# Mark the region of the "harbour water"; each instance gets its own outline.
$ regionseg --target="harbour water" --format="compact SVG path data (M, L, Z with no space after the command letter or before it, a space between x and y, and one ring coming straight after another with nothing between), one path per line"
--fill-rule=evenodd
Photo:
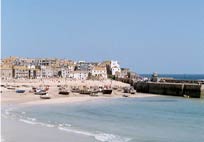
M184 80L204 80L204 74L159 74L159 77L163 77L166 78L164 77L177 79ZM141 76L150 78L152 75L153 74L141 74Z
M32 128L25 130L19 130L33 133L38 132L34 128L41 127L45 127L48 129L54 130L58 133L62 132L79 139L73 139L61 136L60 134L55 136L55 139L49 141L53 142L57 140L66 142L71 141L75 142L79 141L88 142L153 142L190 142L194 141L199 142L203 142L204 138L204 99L188 99L176 97L169 97L157 96L159 97L135 98L119 98L95 100L85 102L69 104L64 104L29 106L24 106L17 108L7 107L3 108L2 113L5 122L9 119L15 120L24 125L32 125ZM4 141L17 142L20 137L10 135L3 130L2 136L6 140ZM46 131L45 135L48 137L53 133ZM47 141L44 138L43 141Z

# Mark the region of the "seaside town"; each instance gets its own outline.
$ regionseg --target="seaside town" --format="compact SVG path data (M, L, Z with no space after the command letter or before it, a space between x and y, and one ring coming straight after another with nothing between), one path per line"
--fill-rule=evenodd
M45 99L55 98L57 94L62 95L76 96L76 94L81 95L99 96L103 96L106 94L111 94L117 96L129 97L130 95L125 94L121 94L123 91L130 94L135 94L136 92L133 86L127 83L122 83L124 82L116 80L120 78L137 81L143 79L143 78L129 69L125 68L121 68L119 62L111 60L109 61L96 62L74 61L65 59L49 58L36 58L36 59L17 57L9 57L1 60L1 93L8 95L3 95L9 97L8 93L9 94L32 94L40 96L40 98ZM9 100L8 98L4 99L4 96L2 100Z
M132 79L142 79L139 75L131 71L130 69L126 68L121 68L119 63L120 62L111 60L109 61L96 62L74 61L65 59L49 58L36 58L36 59L17 57L7 57L9 58L2 59L1 62L1 79L3 80L16 79L29 79L50 78L64 78L78 80L86 80L88 79L103 80L116 77L119 78L126 78L128 77Z
M143 77L134 72L127 68L121 68L119 62L111 60L109 61L95 62L75 61L66 59L48 58L36 58L36 59L17 57L9 57L1 60L1 82L2 80L1 88L5 87L7 92L8 89L17 91L15 93L25 93L26 91L25 87L33 89L27 91L36 95L40 95L40 98L50 99L51 98L48 94L48 91L54 94L59 94L68 95L72 93L84 94L92 96L99 96L102 94L111 94L117 96L127 97L138 96L134 94L143 93L175 96L179 96L191 98L202 98L204 95L204 82L197 80L180 80L172 78L164 78L160 77L156 72L149 78ZM50 91L51 87L56 89L54 91ZM21 88L24 87L24 89L19 89L19 82L21 86ZM1 89L1 93L6 90Z

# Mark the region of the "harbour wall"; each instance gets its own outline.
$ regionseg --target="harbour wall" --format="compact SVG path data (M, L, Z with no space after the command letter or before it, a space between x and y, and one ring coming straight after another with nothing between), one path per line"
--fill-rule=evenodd
M164 95L177 96L188 96L192 98L200 98L204 97L204 84L188 83L180 83L162 82L138 82L128 79L118 79L118 81L121 81L125 83L129 83L130 85L134 87L134 88L137 92L148 93Z
M192 98L199 98L204 97L204 85L195 84L191 84L175 83L166 83L148 82L138 82L134 84L134 88L138 91L137 92L149 93L158 94L166 95L177 96L188 96Z

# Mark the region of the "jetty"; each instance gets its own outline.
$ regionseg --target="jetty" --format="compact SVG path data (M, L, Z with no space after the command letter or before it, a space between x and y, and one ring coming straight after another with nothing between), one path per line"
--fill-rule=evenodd
M194 80L182 80L166 78L158 78L158 76L155 72L152 76L151 80L147 81L143 81L133 80L129 78L117 78L116 80L124 82L129 84L134 87L134 88L137 92L146 93L156 94L163 95L176 96L192 98L204 98L204 81Z
M177 96L187 96L191 98L203 98L204 96L204 84L186 83L175 83L157 82L138 82L134 84L134 88L138 91L137 92L147 93L158 94L164 95Z

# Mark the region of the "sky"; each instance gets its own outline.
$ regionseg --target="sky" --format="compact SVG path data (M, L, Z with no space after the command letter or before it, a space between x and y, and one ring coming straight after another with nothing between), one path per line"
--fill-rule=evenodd
M127 67L138 73L150 73L154 72L176 74L204 74L204 1L200 0L117 0L2 0L1 9L2 22L1 53L2 58L10 56L18 56L34 58L37 57L48 57L65 58L75 60L95 61L112 60L118 60L122 67Z

